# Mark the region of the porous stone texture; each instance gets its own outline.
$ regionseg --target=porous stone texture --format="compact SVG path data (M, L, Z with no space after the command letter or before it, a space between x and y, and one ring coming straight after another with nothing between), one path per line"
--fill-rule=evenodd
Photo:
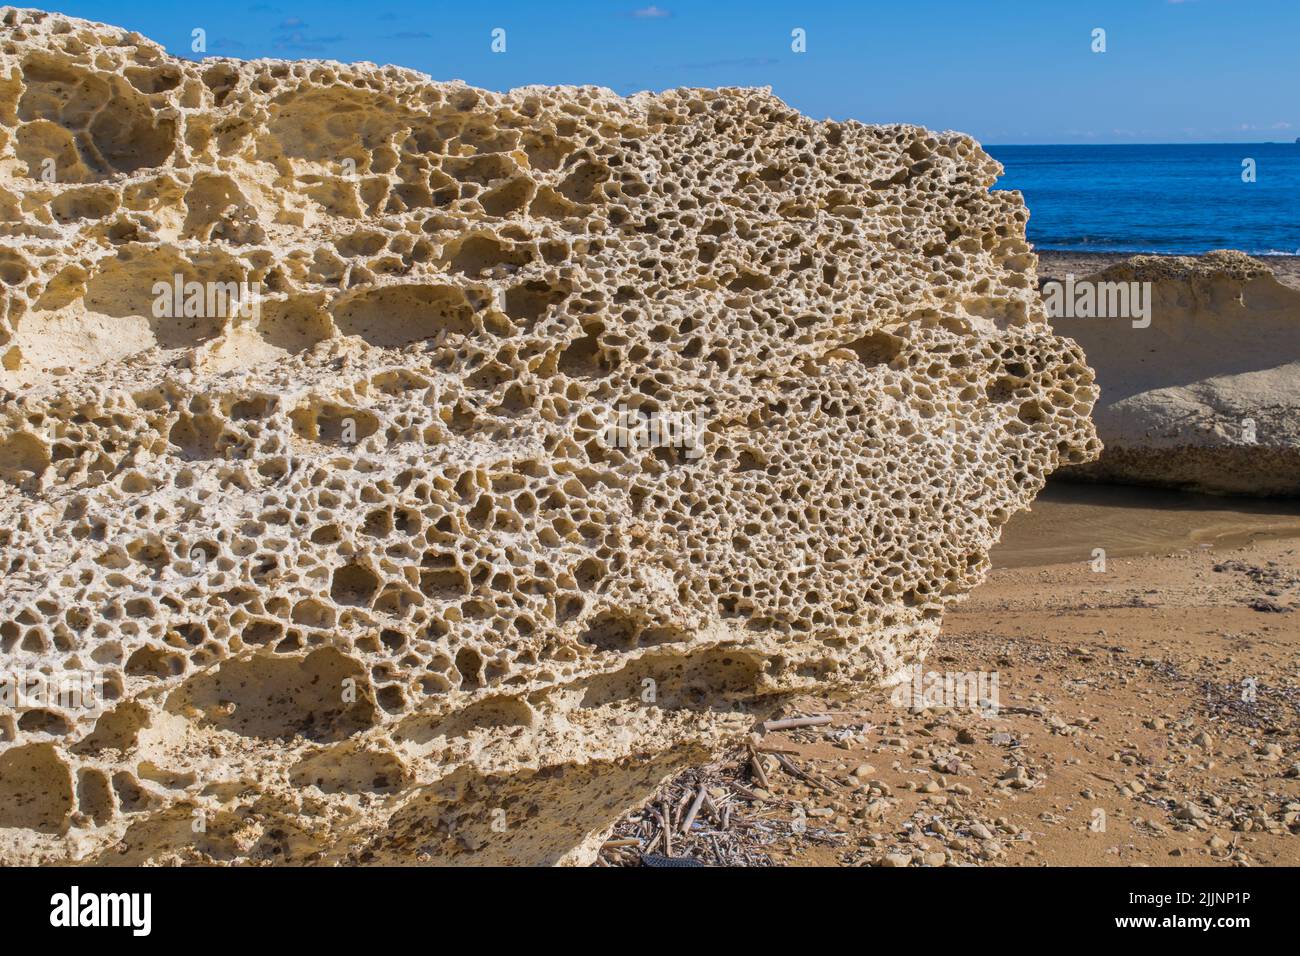
M932 646L943 610L980 580L1002 523L1030 502L1054 467L1094 456L1092 375L1078 346L1052 333L1042 312L1020 195L988 191L1000 169L968 136L808 120L763 89L679 90L621 98L604 89L527 87L502 95L374 64L173 59L144 37L60 16L7 9L0 18L0 265L4 282L0 644L6 667L59 673L105 669L113 699L103 713L22 705L0 718L0 862L584 862L624 808L801 689L888 681ZM150 289L175 278L261 283L259 316L157 318ZM698 445L621 447L608 433L620 413L700 417Z
M1080 343L1096 371L1101 394L1094 416L1105 450L1099 461L1065 470L1070 477L1163 486L1207 493L1263 496L1300 494L1300 288L1279 281L1264 262L1235 251L1215 251L1199 257L1136 256L1079 279L1092 283L1150 283L1151 319L1149 327L1135 328L1127 318L1052 318L1054 329Z

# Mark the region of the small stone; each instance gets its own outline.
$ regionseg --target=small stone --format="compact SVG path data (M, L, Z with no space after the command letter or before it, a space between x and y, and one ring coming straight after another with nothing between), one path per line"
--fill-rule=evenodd
M1033 780L1031 776L1025 768L1021 766L1017 766L1005 773L999 780L999 785L1010 786L1017 789L1027 789L1032 786Z

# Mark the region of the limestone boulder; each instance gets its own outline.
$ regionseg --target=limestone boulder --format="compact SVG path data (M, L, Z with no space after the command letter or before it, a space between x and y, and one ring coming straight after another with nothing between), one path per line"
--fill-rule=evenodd
M762 89L686 89L621 98L604 89L528 87L501 94L375 64L175 59L139 34L61 16L8 8L0 16L0 649L4 672L25 682L0 713L0 862L582 863L620 814L681 766L714 752L794 693L891 681L932 647L945 609L981 580L1001 527L1060 465L1092 458L1095 387L1081 350L1045 322L1019 195L988 191L1000 169L967 135L810 120Z
M1300 285L1279 279L1267 265L1240 252L1222 251L1199 257L1138 256L1078 279L1082 284L1145 284L1150 316L1134 322L1127 316L1052 318L1053 328L1081 344L1096 372L1102 395L1093 415L1105 449L1099 461L1065 470L1071 477L1162 486L1215 494L1300 495Z

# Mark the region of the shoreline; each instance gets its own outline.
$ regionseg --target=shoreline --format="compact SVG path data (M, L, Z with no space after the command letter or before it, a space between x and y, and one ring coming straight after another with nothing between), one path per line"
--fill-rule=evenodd
M1169 253L1129 252L1099 252L1046 249L1035 247L1034 251L1038 257L1038 270L1039 286L1050 280L1062 280L1068 273L1080 277L1096 273L1139 256L1163 259L1185 258L1194 260L1204 258L1207 253L1173 254ZM1270 270L1278 281L1287 286L1300 289L1300 255L1254 255L1244 253Z

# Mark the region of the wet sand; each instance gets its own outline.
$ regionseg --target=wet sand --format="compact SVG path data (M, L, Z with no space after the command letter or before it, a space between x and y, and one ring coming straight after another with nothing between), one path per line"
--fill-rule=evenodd
M1092 561L1094 548L1104 549L1108 557L1127 557L1201 547L1213 548L1240 547L1255 541L1300 537L1300 500L1227 498L1122 486L1061 483L1050 483L1036 499L1031 510L1014 516L1003 531L1002 541L989 553L994 569Z

